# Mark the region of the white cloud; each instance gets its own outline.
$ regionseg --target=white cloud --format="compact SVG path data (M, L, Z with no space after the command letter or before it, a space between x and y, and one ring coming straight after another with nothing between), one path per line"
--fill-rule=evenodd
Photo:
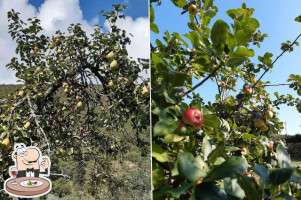
M12 9L21 13L20 17L25 21L26 18L37 16L41 21L41 25L44 29L44 34L49 35L53 34L56 30L61 29L64 33L71 23L81 23L83 28L88 34L92 33L94 24L98 23L98 16L94 17L90 22L83 19L82 11L79 6L79 0L45 0L45 1L38 10L33 6L28 3L28 0L0 0L0 84L16 83L16 79L15 74L12 70L8 70L5 66L9 62L12 57L16 56L14 51L16 46L15 42L11 40L11 38L8 33L7 12ZM125 29L128 33L132 33L135 38L131 38L132 44L128 47L129 55L135 58L140 57L149 58L149 26L147 18L139 18L133 21L131 17L126 17L125 21L118 20L117 24L121 29Z
M149 22L148 18L138 18L134 20L130 17L127 16L125 19L126 20L120 19L115 24L121 29L125 30L131 40L131 45L127 47L129 55L133 57L134 58L149 58L149 54L150 48L149 43L150 45L149 38L150 40ZM106 20L105 25L105 27L108 28L110 27L108 22ZM133 37L128 34L131 34L135 37Z

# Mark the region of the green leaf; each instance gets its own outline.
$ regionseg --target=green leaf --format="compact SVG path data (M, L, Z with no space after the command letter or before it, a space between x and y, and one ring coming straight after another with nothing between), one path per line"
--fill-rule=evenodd
M214 164L217 158L223 153L225 146L225 142L223 141L224 142L220 142L214 150L209 154L208 158L208 162L212 164Z
M227 33L231 31L230 30L228 24L223 21L223 20L220 19L216 21L212 28L211 34L210 37L212 41L215 46L220 46L221 44L225 44Z
M269 177L270 179L272 184L275 185L279 185L289 180L293 171L293 169L291 168L271 168L269 169L268 170Z
M177 103L177 101L174 95L166 93L168 92L166 91L163 92L166 102L168 103L175 104Z
M242 135L244 136L242 136L243 140L246 140L251 141L251 138L257 137L256 136L252 134L246 134L248 133Z
M241 46L240 45L242 46L247 44L250 40L252 36L252 32L244 32L243 30L239 30L234 34L234 38L235 36L237 46Z
M260 176L263 181L265 185L269 185L270 183L269 175L268 173L268 169L257 164L255 164L254 168L254 172L259 176Z
M227 200L227 196L226 195L215 183L211 182L203 182L195 187L194 189L193 198L197 200Z
M165 177L164 171L160 165L156 162L152 162L152 182L153 186L155 189L160 188L160 187L164 182L164 175Z
M178 170L181 175L187 178L187 180L192 181L194 181L193 182L205 177L207 175L205 171L201 169L194 164L195 160L195 159L192 153L188 152L184 152L178 155Z
M286 193L283 193L283 191L280 195L276 196L274 200L297 200L297 199L293 197Z
M166 118L168 119L161 120L159 121L155 124L153 132L154 132L154 136L164 136L168 134L173 133L179 125L180 124L180 120L175 120L171 118Z
M172 0L172 1L177 7L181 8L185 6L186 4L186 0Z
M155 107L157 108L153 109L152 113L158 116L159 118L159 120L163 120L163 119L167 118L167 113L165 108L163 107Z
M181 136L173 134L168 134L164 136L164 140L162 140L166 143L178 142L184 139L186 137L182 136Z
M291 166L291 162L290 157L282 141L279 141L281 142L277 145L276 152L279 166L282 168L290 168Z
M296 20L294 21L301 22L301 15L300 15L294 19Z
M232 66L237 66L241 64L249 58L249 57L253 57L255 55L254 51L245 47L238 47L237 50L231 53L230 52L228 63L227 61L227 65Z
M198 33L196 31L192 31L188 34L185 34L185 37L189 39L193 47L196 48L200 46L200 41Z
M204 7L204 10L208 10L208 8L210 8L213 4L213 0L206 0L203 7Z
M151 22L150 25L150 30L157 34L159 33L159 31L158 27L155 23Z
M208 182L222 179L227 177L231 177L231 178L235 177L235 173L239 173L241 174L247 171L248 164L245 158L241 157L234 156L228 159L220 165L213 168L208 174L204 180L204 181Z
M168 193L169 193L173 196L171 197L179 198L180 196L181 195L185 193L186 193L186 191L190 189L192 186L193 188L193 183L189 183L187 184L186 184L180 187L173 189L169 190Z
M204 119L203 124L209 127L214 127L212 128L218 129L220 126L221 122L218 116L214 115L204 115Z
M205 160L207 160L208 155L210 154L215 147L212 145L212 141L210 137L209 136L205 136L203 139L202 146L202 151L204 159Z
M161 146L155 143L152 143L152 157L153 157L160 162L167 162L168 160L168 155L161 147Z
M236 179L227 178L223 179L223 184L225 192L232 197L235 197L239 199L243 199L245 195L244 191L242 189L238 183L237 184L237 179Z
M261 200L261 196L256 189L252 187L252 186L246 179L243 175L237 173L236 175L237 181L240 186L244 191L247 198L247 199L254 200Z

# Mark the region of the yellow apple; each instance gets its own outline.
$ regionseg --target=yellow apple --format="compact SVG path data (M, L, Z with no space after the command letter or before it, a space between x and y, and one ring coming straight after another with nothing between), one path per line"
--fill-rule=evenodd
M273 112L269 110L268 112L267 110L267 118L269 119L273 118Z
M80 100L77 104L78 109L79 108L82 107L82 102Z
M66 110L66 109L65 105L62 109L62 111Z
M23 128L26 129L28 129L30 127L31 123L30 122L26 122L26 123Z
M49 46L50 49L53 49L55 46L52 42Z
M148 96L149 95L149 91L147 87L148 86L144 86L142 90L142 95L144 96Z
M62 52L61 48L58 48L57 52L58 54L62 53Z
M7 129L9 128L5 125L1 127L3 128L2 129L5 131L9 130Z
M38 94L38 97L42 97L43 95L42 91L41 93L40 91Z
M111 89L112 88L114 87L114 83L111 79L108 85Z
M23 96L24 95L24 91L19 91L18 95L21 96Z
M67 87L66 89L65 87L64 92L67 93L68 91Z
M1 146L2 148L6 150L10 148L11 146L10 141L8 137L6 137L3 141L2 139Z
M115 55L115 54L112 50L111 52L107 54L106 58L109 59L113 59Z
M110 64L110 68L113 69L114 69L118 67L118 64L116 60L113 60Z

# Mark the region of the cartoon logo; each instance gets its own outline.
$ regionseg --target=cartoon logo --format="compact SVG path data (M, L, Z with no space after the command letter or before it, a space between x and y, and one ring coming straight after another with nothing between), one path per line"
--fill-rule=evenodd
M47 178L50 174L50 167L51 163L48 156L42 156L40 149L34 146L25 147L27 146L23 143L19 143L14 146L14 151L12 154L12 158L16 165L9 167L9 173L11 177L5 181L4 186L4 190L10 195L15 197L28 198L33 198L42 196L50 192L52 185L51 180Z

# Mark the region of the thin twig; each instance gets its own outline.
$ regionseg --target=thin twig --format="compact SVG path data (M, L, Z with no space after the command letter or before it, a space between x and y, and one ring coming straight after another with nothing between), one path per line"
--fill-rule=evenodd
M281 56L291 48L301 36L301 34L299 34L296 38L292 43L292 44L288 46L289 47L285 49L281 52L282 53L278 55L275 60L271 63L260 77L251 87L254 88L263 77L273 66ZM231 113L230 116L233 115L236 110L238 110L238 109L243 103L243 98L235 107Z
M181 95L181 97L184 97L193 91L204 83L210 78L214 76L217 71L221 68L222 68L222 65L219 66L213 70L214 71L210 74L204 79L199 83L192 88Z

